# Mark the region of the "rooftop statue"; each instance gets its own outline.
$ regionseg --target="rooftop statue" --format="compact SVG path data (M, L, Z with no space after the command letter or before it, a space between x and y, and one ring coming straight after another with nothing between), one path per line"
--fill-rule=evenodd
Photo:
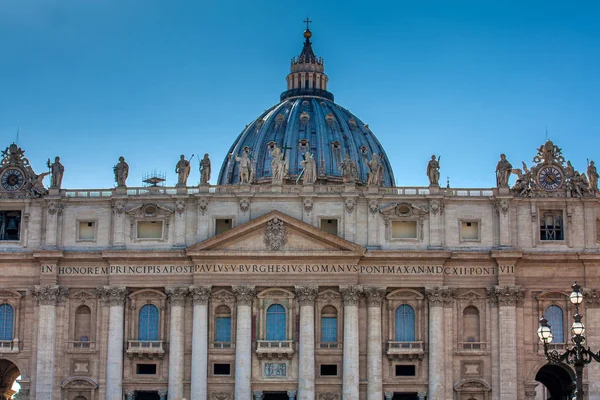
M55 157L55 162L51 164L50 159L47 160L47 166L51 171L52 175L50 188L54 188L59 189L61 188L64 171L64 166L60 162L60 157Z
M251 183L252 175L252 162L249 156L249 149L244 149L241 157L235 157L236 162L238 162L240 181L241 184L247 184Z
M349 154L346 153L339 167L342 171L343 183L354 183L356 179L357 172L356 168L356 164L350 158Z
M206 153L203 158L200 162L200 169L201 177L200 184L203 185L208 185L211 177L211 164L208 153Z
M190 163L192 156L189 161L185 159L185 155L182 154L179 160L176 165L175 171L178 175L178 181L176 187L183 187L187 186L187 180L189 176L191 168Z
M506 159L505 153L500 155L500 160L497 164L496 171L496 175L497 187L499 188L503 187L508 188L508 181L512 170L512 166Z
M271 163L272 169L272 184L280 184L282 183L285 171L285 162L283 158L283 155L280 148L275 143L273 150L271 151L271 155L273 158Z
M439 173L440 166L439 162L441 158L441 156L438 157L436 161L436 155L432 155L427 167L427 175L429 179L430 182L430 186L439 186L439 185L440 171Z
M122 155L119 159L119 163L113 167L113 169L115 176L115 180L117 184L117 187L126 187L126 181L128 176L129 170L129 165L125 161L124 157Z
M589 163L587 170L587 174L589 182L589 190L594 193L598 191L598 181L599 175L595 166L595 164L593 160Z
M304 155L304 160L299 163L303 168L298 179L302 178L302 183L306 185L313 184L316 179L316 163L311 153L307 151Z
M379 156L373 152L370 162L365 156L365 162L369 169L367 185L372 185L381 186L383 178L383 164L379 160Z

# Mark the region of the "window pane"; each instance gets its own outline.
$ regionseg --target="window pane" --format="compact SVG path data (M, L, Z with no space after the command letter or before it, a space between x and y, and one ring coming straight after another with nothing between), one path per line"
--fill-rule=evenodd
M408 305L401 305L396 309L395 318L395 340L399 342L411 342L415 340L415 316L414 311L412 307Z
M286 340L286 310L282 305L278 304L273 304L267 309L266 328L266 340Z
M552 305L547 308L545 313L545 317L548 321L554 338L553 341L556 343L564 343L564 335L563 312L560 306Z
M216 329L215 342L231 342L231 317L217 317L216 320Z
M337 317L321 317L321 342L337 342Z
M14 309L11 305L7 304L2 304L0 307L0 340L12 340L13 338Z
M157 307L150 304L148 304L143 306L140 310L139 317L139 321L138 340L156 341L159 340L159 311Z

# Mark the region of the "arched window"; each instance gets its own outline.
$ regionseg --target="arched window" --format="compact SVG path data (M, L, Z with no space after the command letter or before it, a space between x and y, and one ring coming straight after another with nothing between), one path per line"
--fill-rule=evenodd
M473 306L469 306L464 309L463 314L463 334L464 342L480 342L480 316L479 312L477 308Z
M219 343L227 342L227 343L231 342L231 311L229 307L225 305L220 305L215 311L215 342L221 342Z
M75 326L74 333L75 335L74 340L77 341L85 342L90 340L91 326L91 311L89 307L85 305L81 305L76 309L75 314Z
M556 343L565 343L564 338L564 334L563 311L559 306L551 305L546 308L544 317L548 320L548 324L550 325L553 337L553 341Z
M321 342L330 343L338 341L337 328L338 321L337 316L337 309L332 306L325 306L321 312Z
M400 342L410 342L415 341L415 316L414 309L410 306L406 304L402 304L396 309L395 316L395 341Z
M14 310L12 306L8 304L2 304L0 307L0 340L13 340L14 313Z
M146 304L140 309L139 314L138 336L138 340L151 341L155 341L159 340L159 312L158 308L154 305L150 304Z
M266 314L266 340L281 341L286 339L286 309L282 305L278 304L273 304L268 307Z

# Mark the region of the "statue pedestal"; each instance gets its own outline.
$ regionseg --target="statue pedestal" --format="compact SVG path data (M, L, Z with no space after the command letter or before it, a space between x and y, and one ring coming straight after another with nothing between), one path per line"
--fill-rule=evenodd
M125 186L119 186L114 189L116 195L127 195L127 187Z
M199 186L199 192L202 193L208 193L210 190L210 185L206 184Z
M187 194L187 187L183 186L179 187L176 188L176 192L179 196L179 194Z
M303 193L313 193L314 191L314 185L310 184L306 184L308 185L303 185L302 190Z
M510 189L507 187L502 187L498 188L498 194L501 195L509 195L510 193Z
M356 184L354 183L345 183L345 192L355 192L356 190Z
M274 193L282 193L282 185L280 184L276 183L271 185L271 192Z
M369 185L368 188L368 193L371 194L378 194L379 192L379 186L377 185Z
M251 190L251 188L250 184L244 183L240 183L239 186L239 191L242 192L250 192Z
M59 188L50 188L48 193L50 197L51 196L61 196L61 192Z
M430 185L429 188L429 193L432 194L438 194L440 193L440 189L439 185Z

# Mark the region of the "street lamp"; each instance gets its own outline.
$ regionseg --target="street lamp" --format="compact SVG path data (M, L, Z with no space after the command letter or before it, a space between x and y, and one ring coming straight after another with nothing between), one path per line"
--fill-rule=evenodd
M581 321L583 316L579 314L579 306L583 300L583 294L579 285L575 282L572 286L572 292L568 298L575 306L575 313L573 317L574 321L571 328L571 340L574 345L570 348L567 346L564 353L560 354L555 350L549 350L549 345L552 341L553 337L548 321L542 317L539 321L538 337L544 346L544 352L547 359L550 363L557 364L564 362L575 367L576 381L576 400L583 400L583 369L585 365L590 363L594 360L600 363L600 352L596 353L592 352L589 347L584 347L585 339L583 335L585 331L585 326Z

